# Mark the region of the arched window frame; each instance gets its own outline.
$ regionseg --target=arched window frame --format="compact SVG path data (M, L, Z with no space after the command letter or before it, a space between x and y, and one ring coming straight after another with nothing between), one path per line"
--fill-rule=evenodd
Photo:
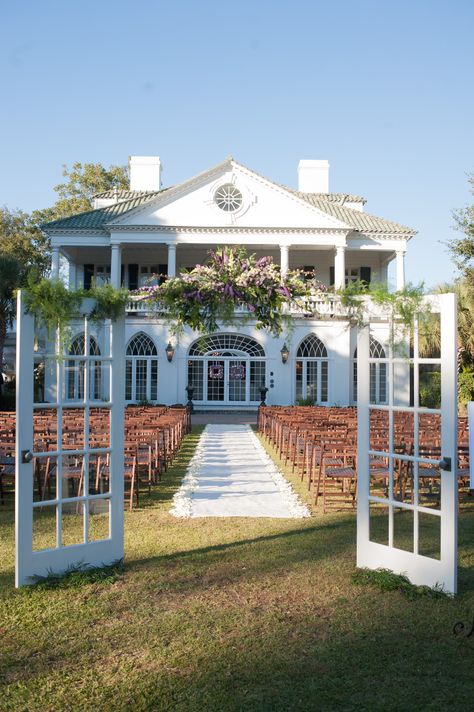
M125 398L126 402L156 401L158 396L158 353L156 345L152 338L144 332L140 331L135 334L129 339L126 349L126 371Z
M322 340L312 332L302 339L297 350L296 357L296 401L301 400L312 399L315 404L325 404L329 402L329 359L327 349Z
M79 358L76 360L68 359L67 364L67 374L66 378L67 386L67 394L68 400L77 401L84 401L84 390L85 358ZM100 400L102 393L102 365L100 361L91 361L89 368L89 400ZM79 333L74 338L71 343L69 350L69 356L83 357L87 355L85 348L85 333ZM101 356L99 345L93 336L89 336L89 356Z
M379 362L370 364L370 404L386 405L388 401L387 374L387 366L386 362L382 360L386 358L386 353L384 348L378 340L371 336L370 338L369 355L371 359L381 359ZM354 351L353 366L353 403L357 404L357 347Z

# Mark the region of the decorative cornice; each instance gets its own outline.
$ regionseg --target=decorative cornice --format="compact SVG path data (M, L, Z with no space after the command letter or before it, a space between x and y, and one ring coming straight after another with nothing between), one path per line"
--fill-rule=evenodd
M215 227L195 226L171 226L149 225L126 225L108 224L107 227L110 232L151 232L205 234L271 234L275 233L280 234L329 234L346 235L353 231L346 228L339 228L275 227L267 227L219 226Z
M105 230L101 229L70 228L67 229L63 228L51 228L44 232L48 235L61 235L65 237L77 235L88 235L97 236L98 238L102 238L105 236L109 236L109 232Z

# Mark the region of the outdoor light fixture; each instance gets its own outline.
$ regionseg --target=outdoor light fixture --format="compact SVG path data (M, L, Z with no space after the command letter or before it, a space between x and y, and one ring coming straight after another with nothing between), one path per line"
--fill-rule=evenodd
M281 355L282 363L285 364L287 363L289 356L289 350L285 342L282 347L280 351Z
M175 351L175 350L170 341L169 341L167 346L165 350L168 362L172 362Z

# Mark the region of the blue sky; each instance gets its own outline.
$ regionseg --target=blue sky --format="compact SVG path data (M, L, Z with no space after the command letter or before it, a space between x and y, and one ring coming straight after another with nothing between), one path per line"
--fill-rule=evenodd
M178 182L222 160L228 155L277 182L296 187L298 161L302 158L327 158L331 164L330 190L358 193L368 198L367 211L415 227L419 232L410 245L407 260L407 279L429 285L452 279L455 271L443 242L453 236L451 211L470 202L466 173L474 172L474 93L472 89L474 69L474 2L470 0L324 0L243 0L232 3L210 0L80 0L17 0L2 6L0 29L0 66L2 87L0 204L29 210L50 205L56 197L52 187L61 181L61 166L75 161L125 164L129 155L160 155L164 164L164 185Z

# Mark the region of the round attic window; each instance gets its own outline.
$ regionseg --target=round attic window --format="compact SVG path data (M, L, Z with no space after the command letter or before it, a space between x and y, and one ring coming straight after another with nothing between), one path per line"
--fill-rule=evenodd
M214 196L214 200L219 208L227 212L233 212L241 207L243 198L241 192L233 185L229 183L224 185L217 189Z

